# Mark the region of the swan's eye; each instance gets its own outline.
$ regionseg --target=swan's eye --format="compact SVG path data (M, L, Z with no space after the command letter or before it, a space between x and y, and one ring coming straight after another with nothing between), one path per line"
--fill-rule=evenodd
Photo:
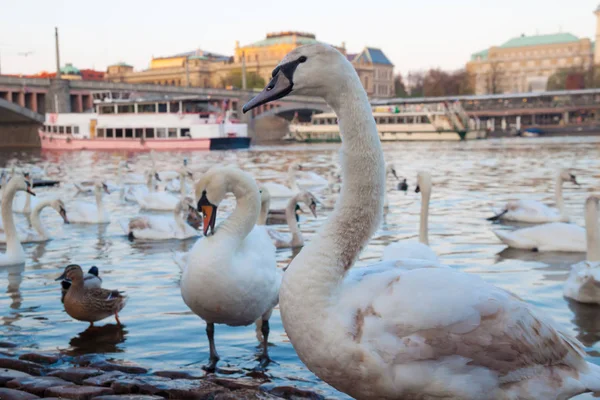
M298 61L299 63L303 63L307 61L307 57L306 56L303 56L299 57Z

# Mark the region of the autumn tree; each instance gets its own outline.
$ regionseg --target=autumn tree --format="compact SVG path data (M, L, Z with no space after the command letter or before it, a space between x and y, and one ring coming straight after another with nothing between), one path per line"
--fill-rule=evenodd
M231 86L235 88L242 88L242 73L241 69L233 69L228 75L221 79L223 87ZM265 80L255 72L247 72L246 77L247 89L260 89L264 88L265 84Z
M408 85L410 93L410 97L424 97L424 80L425 74L421 71L412 71L414 72L409 72L408 77Z
M394 78L394 85L395 97L407 97L408 95L402 76L399 72Z

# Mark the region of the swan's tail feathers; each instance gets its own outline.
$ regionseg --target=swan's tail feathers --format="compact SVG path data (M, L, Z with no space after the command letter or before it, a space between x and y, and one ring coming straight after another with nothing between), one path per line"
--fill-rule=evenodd
M498 231L493 231L496 236L505 244L510 247L518 249L533 250L537 248L537 244L528 239L518 236L514 232Z
M580 381L588 390L597 394L600 394L600 366L593 363L587 362L588 371L580 372Z
M503 217L508 211L508 209L506 209L501 212L493 216L486 219L486 220L491 221L497 221Z

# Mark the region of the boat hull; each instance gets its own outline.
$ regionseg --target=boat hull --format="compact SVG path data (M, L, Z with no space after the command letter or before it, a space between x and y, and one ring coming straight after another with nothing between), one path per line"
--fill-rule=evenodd
M112 151L117 150L138 151L161 150L165 151L180 150L214 150L247 149L250 145L250 138L246 137L238 137L195 139L155 139L151 140L129 139L95 139L75 138L64 135L55 135L40 131L39 133L42 150L70 151L77 150L103 150Z

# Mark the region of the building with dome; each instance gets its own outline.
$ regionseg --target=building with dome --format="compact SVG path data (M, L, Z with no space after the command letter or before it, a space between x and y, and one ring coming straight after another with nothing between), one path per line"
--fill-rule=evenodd
M475 94L521 93L526 92L545 91L549 77L563 69L570 69L586 71L595 65L600 65L600 46L594 44L600 39L600 6L593 12L596 16L596 37L594 42L588 38L580 38L570 33L564 32L549 34L528 36L524 34L510 39L498 46L494 46L473 54L466 66L467 71L473 78Z

